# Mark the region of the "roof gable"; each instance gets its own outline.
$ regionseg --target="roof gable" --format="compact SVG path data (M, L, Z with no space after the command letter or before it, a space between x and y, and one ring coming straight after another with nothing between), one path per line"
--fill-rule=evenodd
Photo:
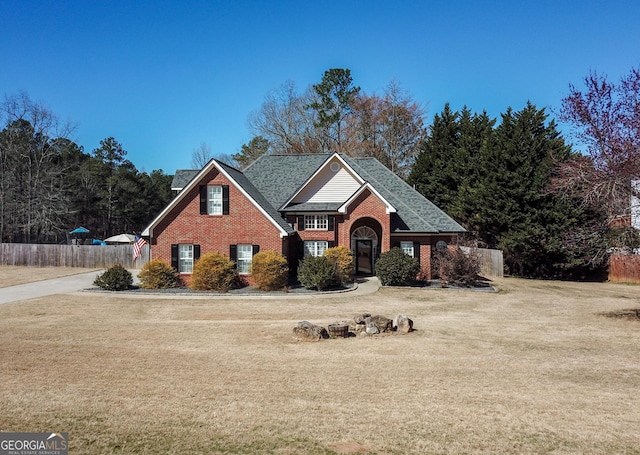
M343 213L347 213L350 205L365 191L368 190L375 196L376 196L385 207L387 214L394 213L396 212L396 209L374 188L369 182L365 182L357 191L338 208L338 212Z
M325 160L325 161L279 209L284 209L290 204L313 203L337 203L345 201L365 183L361 177L337 154L333 154Z
M293 228L287 223L271 205L269 202L240 171L214 159L212 159L182 188L178 194L152 222L145 229L142 234L144 236L150 236L155 226L176 207L195 186L199 185L201 181L214 167L220 172L279 230L281 237L286 236L294 232Z

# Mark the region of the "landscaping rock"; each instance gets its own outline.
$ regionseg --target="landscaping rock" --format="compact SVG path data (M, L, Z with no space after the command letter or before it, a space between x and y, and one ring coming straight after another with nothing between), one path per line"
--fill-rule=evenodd
M376 324L376 323L368 318L367 322L366 323L366 328L365 332L368 334L377 334L381 332Z
M393 320L381 315L377 315L371 316L370 313L362 313L356 315L353 320L347 320L337 321L329 324L328 330L323 327L313 324L308 321L300 321L293 330L295 338L301 341L316 341L329 338L353 337L357 335L374 335L382 333L387 333L395 331L403 334L413 332L413 321L404 314L398 314Z
M401 333L410 333L413 329L413 321L404 314L399 314L394 318L393 323L393 329Z
M354 322L357 324L365 324L367 318L371 317L371 314L369 313L362 313L354 316Z
M381 315L375 315L367 319L367 332L370 333L368 329L369 323L373 323L377 326L379 333L384 333L393 331L393 322L392 320Z
M297 324L297 326L293 328L294 337L300 341L317 341L329 338L329 335L326 329L320 326L313 324L308 321L302 321Z

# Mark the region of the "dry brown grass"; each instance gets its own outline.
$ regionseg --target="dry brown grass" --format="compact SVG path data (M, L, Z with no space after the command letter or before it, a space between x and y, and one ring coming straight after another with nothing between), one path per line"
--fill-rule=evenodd
M213 299L209 301L130 299L102 294L56 297L0 306L0 429L6 431L69 431L71 454L146 453L330 454L341 453L419 454L551 453L558 454L639 453L640 429L640 322L607 317L600 314L640 306L640 287L609 284L580 284L509 279L500 282L501 293L387 288L373 295L355 299L348 293L336 299L235 300ZM294 324L303 319L326 324L364 310L392 316L403 311L413 319L417 330L411 334L329 340L316 343L298 343L291 337Z
M61 277L89 272L96 269L77 268L69 267L48 267L36 268L20 266L12 266L0 265L0 288Z

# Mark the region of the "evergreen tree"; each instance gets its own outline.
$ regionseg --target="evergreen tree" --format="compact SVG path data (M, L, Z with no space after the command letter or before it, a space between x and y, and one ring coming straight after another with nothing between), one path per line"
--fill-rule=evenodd
M459 176L454 161L457 154L458 140L460 133L458 121L459 113L451 111L448 102L440 115L435 114L432 126L408 178L408 182L435 204L440 207L448 210L452 208L454 198L458 189L457 181Z
M344 139L344 130L346 119L352 111L353 105L361 87L354 86L352 77L349 69L335 68L325 71L320 83L312 86L316 96L314 100L309 104L309 108L315 112L317 120L315 126L321 129L322 134L321 141L325 152L342 151L342 143Z
M547 123L548 115L530 103L521 111L515 113L510 107L502 117L502 123L494 128L495 120L490 119L486 113L472 114L466 107L460 112L453 112L447 104L442 113L434 117L433 125L408 180L423 194L465 226L483 247L503 249L505 257L505 263L510 273L522 276L551 277L567 276L577 271L582 272L593 254L592 245L576 240L573 248L567 248L567 239L589 220L590 215L576 206L573 201L555 196L548 190L556 164L573 156L571 148L565 144L553 120Z
M458 145L455 162L457 169L458 183L456 196L451 205L451 214L457 219L465 220L469 230L473 232L479 232L482 228L481 210L483 205L480 198L483 182L483 178L486 174L484 167L492 165L487 159L488 150L492 142L493 130L495 119L491 119L486 112L472 115L470 110L464 107L460 116Z
M269 141L261 136L254 136L248 144L243 144L239 153L232 155L233 160L239 164L241 168L244 168L250 164L269 150Z
M481 200L485 201L482 207L483 226L479 236L488 244L504 251L506 265L511 273L523 276L553 277L563 273L567 260L563 245L563 238L585 214L567 201L555 196L548 191L555 163L568 159L572 153L570 147L565 144L553 121L546 123L548 116L529 102L522 111L514 112L510 108L502 116L502 121L495 131L485 170L489 170L480 191Z

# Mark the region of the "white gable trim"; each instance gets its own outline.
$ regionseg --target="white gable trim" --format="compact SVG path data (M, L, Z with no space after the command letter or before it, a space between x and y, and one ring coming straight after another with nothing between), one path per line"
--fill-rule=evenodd
M354 202L356 198L360 196L364 191L368 189L373 194L385 205L386 209L386 214L396 213L396 209L372 186L369 182L364 182L364 184L342 205L338 209L338 213L347 213L348 206Z
M327 167L333 158L337 158L337 159L342 165L349 172L355 176L357 182L361 185L365 183L365 180L350 166L341 158L339 154L334 152L333 154L329 156L319 168L294 192L278 210L281 211L285 209L317 176Z
M153 237L153 230L176 205L183 200L186 195L195 187L200 184L202 178L214 168L218 170L225 177L278 229L281 238L288 236L288 233L241 187L224 169L215 159L211 159L202 169L178 194L165 208L143 231L141 235L147 237Z

